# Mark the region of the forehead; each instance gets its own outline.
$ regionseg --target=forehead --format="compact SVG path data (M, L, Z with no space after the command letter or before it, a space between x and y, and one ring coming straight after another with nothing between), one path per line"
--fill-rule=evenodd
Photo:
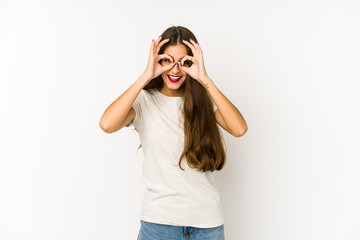
M183 56L187 55L187 50L185 46L181 44L179 44L175 45L167 46L163 53L165 53L170 55L176 59L182 58Z

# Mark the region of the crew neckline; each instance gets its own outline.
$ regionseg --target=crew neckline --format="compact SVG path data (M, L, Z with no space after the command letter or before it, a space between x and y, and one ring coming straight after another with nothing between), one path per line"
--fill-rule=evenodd
M161 96L167 98L178 99L182 99L185 97L181 96L168 96L160 92L158 89L154 88L155 92L156 92Z

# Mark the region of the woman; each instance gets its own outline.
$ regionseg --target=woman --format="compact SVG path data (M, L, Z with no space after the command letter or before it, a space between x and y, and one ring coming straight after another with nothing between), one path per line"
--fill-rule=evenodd
M101 128L108 133L113 133L126 126L134 126L139 134L142 148L144 153L143 176L146 187L143 199L140 220L141 225L138 239L156 240L197 239L217 240L224 239L224 221L221 208L220 198L213 175L213 171L222 169L225 163L226 156L222 136L217 124L235 137L241 137L247 130L247 125L241 114L237 109L217 88L205 70L202 51L193 33L187 28L180 26L174 26L165 30L163 34L151 43L149 58L146 69L132 85L116 100L105 111L100 121Z

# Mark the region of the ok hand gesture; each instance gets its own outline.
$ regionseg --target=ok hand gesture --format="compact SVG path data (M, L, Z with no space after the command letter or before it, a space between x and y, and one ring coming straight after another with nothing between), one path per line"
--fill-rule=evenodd
M204 86L205 84L205 80L208 76L205 69L203 55L202 51L198 43L197 44L194 40L190 39L190 42L183 40L184 43L191 49L194 56L186 56L181 60L180 69L187 73L188 74L193 78L198 81ZM184 66L184 62L186 61L188 60L192 61L193 64L189 67Z
M153 40L151 44L148 62L145 70L143 74L142 75L146 76L149 81L150 81L158 76L165 71L166 71L170 69L176 64L168 54L163 54L159 55L158 53L162 45L169 41L169 39L165 39L160 42L161 37L160 35L156 41ZM159 62L162 59L169 59L171 63L170 65L164 66L160 65Z

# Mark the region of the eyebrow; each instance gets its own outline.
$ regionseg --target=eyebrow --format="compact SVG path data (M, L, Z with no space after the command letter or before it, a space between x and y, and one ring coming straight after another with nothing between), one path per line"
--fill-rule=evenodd
M167 55L171 56L174 60L174 57L169 54ZM182 57L179 59L180 60L186 56L186 55Z

